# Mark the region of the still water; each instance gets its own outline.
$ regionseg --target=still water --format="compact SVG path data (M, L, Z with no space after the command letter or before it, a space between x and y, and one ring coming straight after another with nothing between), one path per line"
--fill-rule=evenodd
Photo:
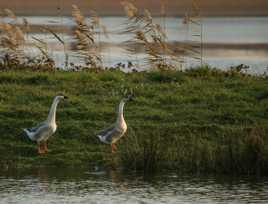
M248 178L226 177L180 176L174 173L165 173L152 176L152 175L147 176L131 173L124 173L116 171L91 171L75 169L41 169L24 172L20 172L16 171L0 174L0 204L14 203L25 204L53 204L66 203L74 204L78 203L97 204L118 204L122 203L135 204L156 204L160 203L177 204L211 204L217 203L244 204L248 203L261 204L268 204L268 178Z
M268 68L268 17L206 17L201 20L202 24L203 41L203 59L204 63L220 68L224 68L241 64L246 64L250 66L250 72L255 73L263 73ZM21 16L19 19L20 22L25 17L31 25L31 30L27 36L28 46L27 50L36 53L33 43L36 42L33 37L41 39L48 43L49 52L56 61L57 66L64 67L64 55L62 46L53 35L45 32L39 26L46 26L57 32L60 37L66 42L70 43L74 42L71 30L74 23L71 16ZM104 66L114 66L120 62L126 65L128 61L136 62L137 65L142 65L142 60L145 56L142 51L138 52L134 55L126 52L122 43L132 38L130 34L118 34L124 30L126 21L126 17L100 17L101 23L107 28L108 36L100 33L96 35L96 39L103 62ZM167 34L169 44L175 48L176 44L189 41L200 42L200 38L193 35L200 33L200 28L183 24L183 19L179 17L168 17L164 19L159 17L154 18L155 23L159 23L165 30ZM75 53L69 52L70 62L77 64L81 64L81 59L75 57ZM199 63L187 55L184 59L187 66L195 65Z

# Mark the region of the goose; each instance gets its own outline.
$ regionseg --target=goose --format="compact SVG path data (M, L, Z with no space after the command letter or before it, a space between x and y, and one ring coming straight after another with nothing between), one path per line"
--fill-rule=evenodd
M123 112L125 103L131 99L131 96L126 97L128 98L123 98L120 102L118 110L116 122L114 124L107 128L100 131L97 135L97 136L101 142L107 144L111 145L112 153L115 153L117 150L116 142L126 133L127 129L127 125L125 121Z
M65 99L69 98L63 95L58 95L56 96L55 96L52 104L47 118L46 121L43 122L34 127L30 128L27 128L23 129L24 131L27 135L30 140L37 142L38 148L38 153L41 154L48 152L47 141L51 135L53 135L56 131L57 127L56 122L56 111L58 103L63 99Z

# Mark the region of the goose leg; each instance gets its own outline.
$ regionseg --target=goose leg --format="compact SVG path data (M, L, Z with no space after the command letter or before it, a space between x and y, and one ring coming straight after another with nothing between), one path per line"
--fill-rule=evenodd
M44 151L47 152L48 152L48 148L47 141L45 141L44 144Z
M40 143L37 144L38 148L38 154L41 154L41 150Z
M44 153L43 143L38 143L38 153L40 154L44 154L45 152Z
M45 143L43 141L41 146L42 150L42 154L45 154L46 153L45 148Z
M115 153L117 151L117 147L115 143L112 143L111 145L112 149L112 153Z

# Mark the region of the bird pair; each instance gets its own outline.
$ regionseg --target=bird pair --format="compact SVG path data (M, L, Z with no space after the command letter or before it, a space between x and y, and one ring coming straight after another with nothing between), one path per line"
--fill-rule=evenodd
M43 122L34 127L30 128L23 129L24 131L27 135L32 141L37 142L38 148L38 153L41 154L48 152L47 142L50 137L55 133L57 129L56 118L56 111L58 103L62 100L67 99L69 98L63 95L59 95L54 98L54 99L49 112L47 119ZM127 125L124 119L123 110L124 112L124 104L133 97L129 96L127 98L123 98L120 103L119 106L117 118L115 123L109 127L101 131L97 136L100 140L102 142L106 144L110 144L112 149L113 154L117 150L116 143L126 132L127 130Z

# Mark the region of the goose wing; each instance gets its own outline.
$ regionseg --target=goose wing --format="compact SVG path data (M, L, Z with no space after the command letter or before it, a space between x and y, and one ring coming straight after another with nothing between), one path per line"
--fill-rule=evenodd
M45 124L47 123L43 122L41 123L36 126L31 128L27 128L28 131L32 133L39 131L37 130L39 129L47 125Z
M45 123L40 123L40 124L34 127L26 129L31 135L32 133L32 140L36 141L40 141L44 139L46 139L44 138L53 132L51 128L52 127L49 127L47 123L43 122Z
M115 125L113 125L99 132L98 137L102 137L105 142L107 143L111 143L114 137L116 137L121 133Z
M108 132L109 132L115 128L115 124L111 125L111 126L100 131L97 135L101 136L105 136L107 133Z

